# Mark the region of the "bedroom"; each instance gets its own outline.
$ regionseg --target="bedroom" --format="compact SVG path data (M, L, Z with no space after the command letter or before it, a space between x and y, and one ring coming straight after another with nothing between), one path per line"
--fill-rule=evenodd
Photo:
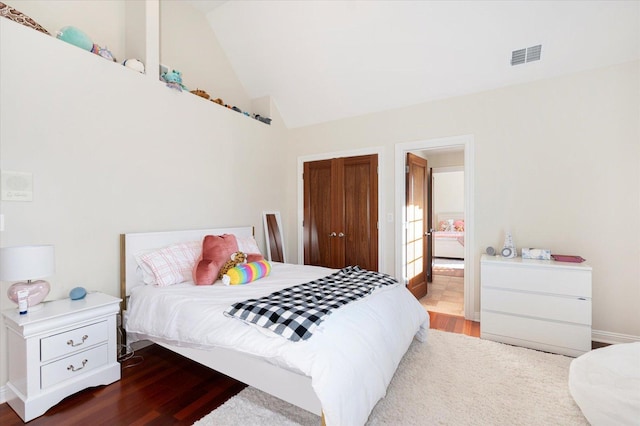
M41 243L55 243L57 262L50 299L64 298L76 284L116 296L118 285L118 235L124 232L203 228L211 226L255 225L259 245L264 245L260 227L262 210L280 210L283 216L287 253L298 253L297 158L306 156L367 150L376 147L381 153L381 270L395 273L397 236L395 219L394 148L397 143L435 140L458 135L473 135L475 147L472 209L475 221L471 265L478 272L480 253L488 246L501 246L504 228L511 227L517 246L546 247L559 252L584 256L593 267L593 339L606 342L637 341L640 335L640 319L636 307L639 296L640 178L638 58L529 82L328 122L288 129L275 104L271 106L273 121L270 127L170 90L162 91L135 73L115 72L105 64L66 48L30 49L31 41L10 41L2 37L2 55L18 55L23 65L1 61L1 169L33 172L35 193L33 203L1 202L5 222L1 246ZM74 24L91 29L114 50L123 44L123 13L117 2L71 3L75 8ZM163 2L175 22L162 22L176 42L160 54L171 64L180 63L181 46L197 45L185 27L196 29L215 42L214 34L198 11ZM210 84L223 99L232 99L243 109L251 109L251 101L217 42L202 59L214 63L222 84ZM43 2L8 2L38 19L42 24L55 30L68 22ZM596 239L593 234L611 214L631 239L617 233L604 233ZM5 326L0 329L0 383L7 383ZM470 284L475 296L470 311L479 319L479 273ZM182 71L199 85L196 72L184 64ZM13 305L2 296L0 306L7 310Z

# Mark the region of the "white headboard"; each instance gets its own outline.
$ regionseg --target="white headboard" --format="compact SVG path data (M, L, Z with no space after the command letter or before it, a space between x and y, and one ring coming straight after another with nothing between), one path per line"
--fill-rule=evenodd
M212 235L233 234L239 236L245 237L254 235L254 229L251 225L247 227L219 228L209 229L174 231L143 233L133 233L121 234L120 238L121 288L120 294L123 300L124 309L126 309L126 298L130 293L131 289L140 285L144 285L139 279L137 272L137 265L134 255L140 251L163 247L177 243L201 240L207 235Z

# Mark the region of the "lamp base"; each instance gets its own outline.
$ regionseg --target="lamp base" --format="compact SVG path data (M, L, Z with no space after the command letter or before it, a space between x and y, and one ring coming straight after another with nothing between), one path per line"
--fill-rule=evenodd
M37 305L41 303L50 292L50 285L47 281L41 280L36 281L18 282L10 286L7 292L8 298L18 305L18 291L27 290L29 294L27 299L28 301L28 306L30 310L35 310Z

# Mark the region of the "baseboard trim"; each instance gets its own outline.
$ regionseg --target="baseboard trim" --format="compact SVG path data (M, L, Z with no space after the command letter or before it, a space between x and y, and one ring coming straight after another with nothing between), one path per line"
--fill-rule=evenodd
M612 344L627 343L640 342L640 336L636 336L610 332L598 330L592 330L592 340L596 342Z
M7 402L7 389L8 389L6 385L2 385L4 386L0 387L0 404Z

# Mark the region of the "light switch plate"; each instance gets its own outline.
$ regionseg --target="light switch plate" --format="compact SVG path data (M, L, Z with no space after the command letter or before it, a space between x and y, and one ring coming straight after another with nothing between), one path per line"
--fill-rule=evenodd
M2 171L0 179L1 201L20 201L29 202L33 200L33 174L31 173L10 171Z

